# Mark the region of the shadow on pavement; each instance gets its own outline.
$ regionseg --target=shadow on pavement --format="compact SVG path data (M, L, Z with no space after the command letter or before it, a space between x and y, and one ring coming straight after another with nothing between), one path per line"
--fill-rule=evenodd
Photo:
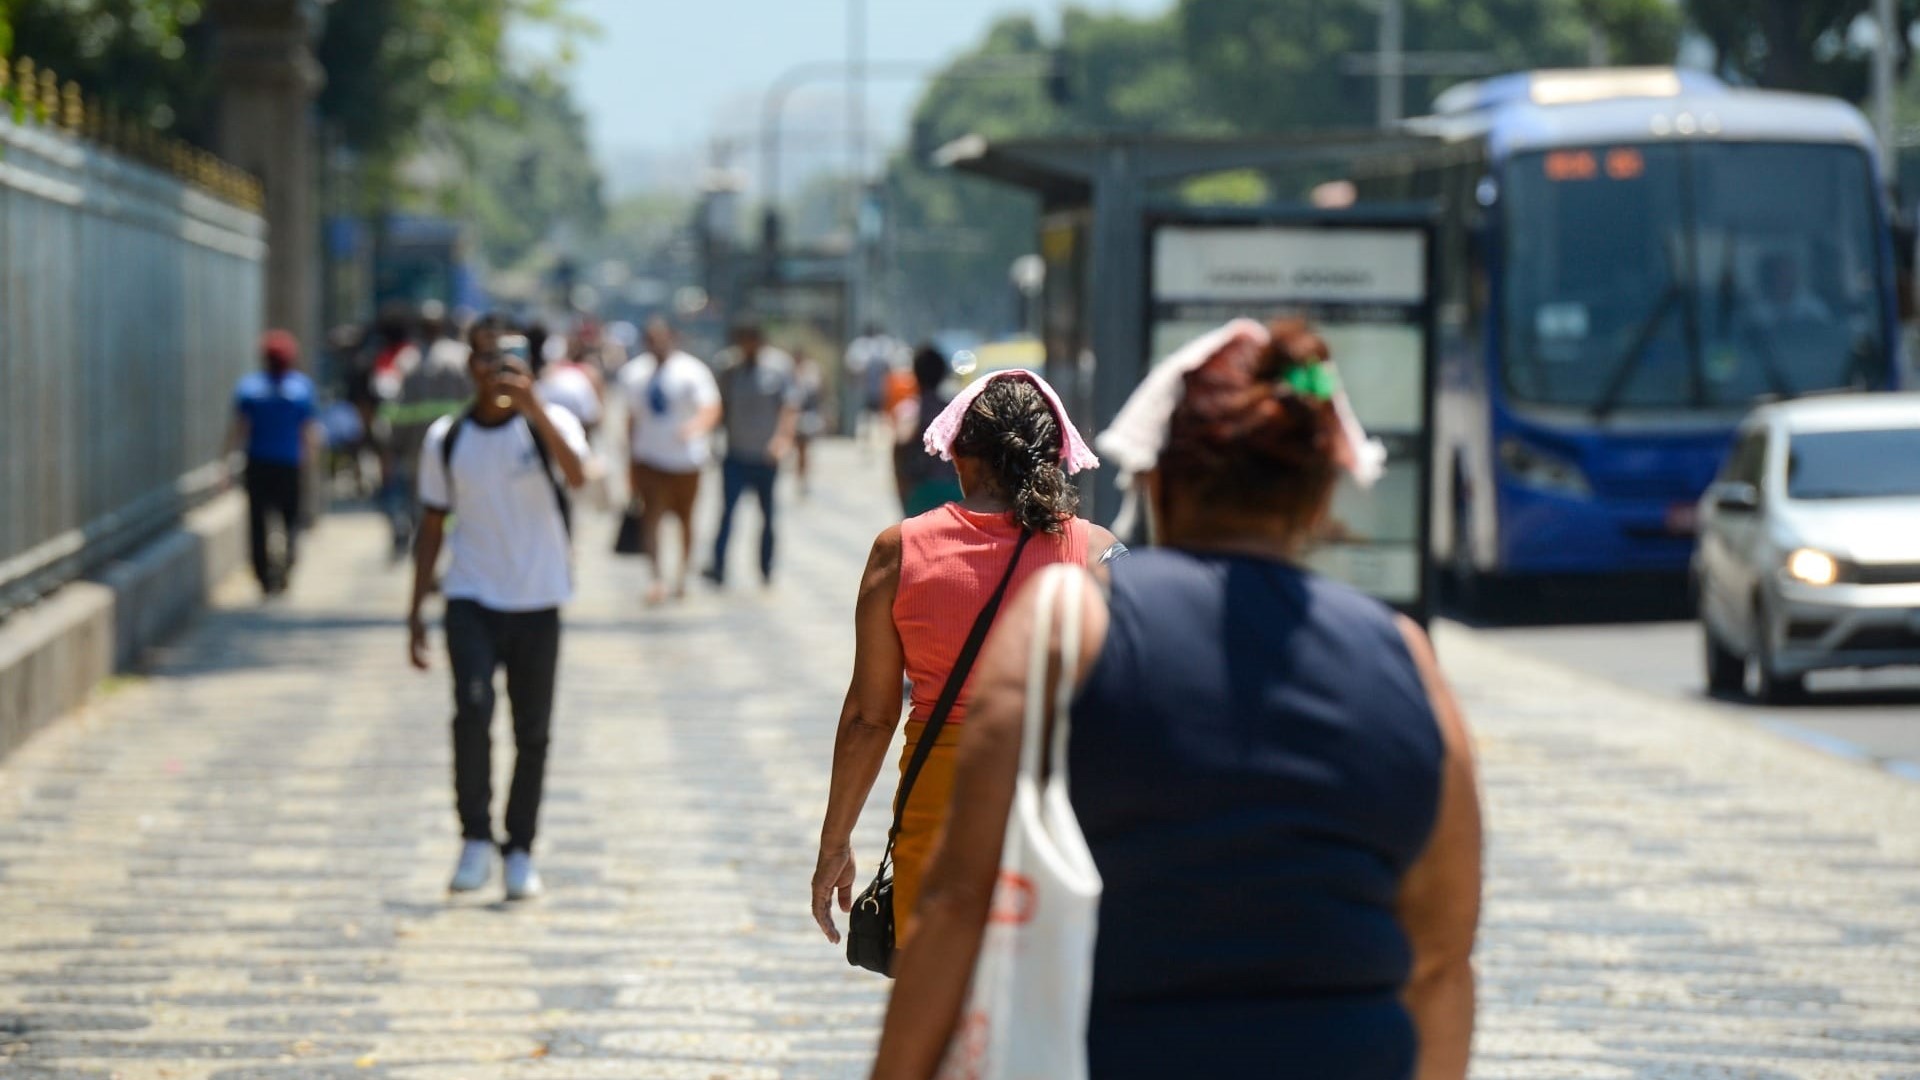
M1440 611L1448 618L1477 629L1543 626L1604 625L1684 621L1694 617L1690 586L1685 574L1635 574L1603 577L1537 577L1481 580L1469 597L1443 578Z

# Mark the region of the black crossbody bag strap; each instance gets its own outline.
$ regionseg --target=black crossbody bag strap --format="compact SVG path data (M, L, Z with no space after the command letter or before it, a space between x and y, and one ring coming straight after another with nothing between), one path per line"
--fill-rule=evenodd
M881 862L879 873L882 877L891 863L892 854L913 787L936 742L937 738L953 709L1001 607L1026 549L1033 536L1031 530L1023 530L1010 562L998 586L977 618L957 659L943 691L925 725L897 792L886 853Z

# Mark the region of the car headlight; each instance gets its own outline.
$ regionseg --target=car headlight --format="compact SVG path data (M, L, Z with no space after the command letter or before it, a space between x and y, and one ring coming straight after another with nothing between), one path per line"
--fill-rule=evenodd
M1516 438L1508 437L1499 444L1499 458L1503 471L1517 483L1538 490L1582 498L1591 497L1592 491L1589 482L1577 465L1556 455L1542 451Z
M1831 556L1823 552L1808 548L1803 548L1792 551L1786 562L1786 573L1794 580L1808 585L1823 586L1834 584L1840 577L1840 564Z

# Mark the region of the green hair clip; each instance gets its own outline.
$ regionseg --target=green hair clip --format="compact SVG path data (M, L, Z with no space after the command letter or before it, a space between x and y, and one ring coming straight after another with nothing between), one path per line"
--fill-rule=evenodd
M1339 393L1340 385L1336 370L1330 365L1322 361L1290 368L1284 375L1284 382L1302 396L1322 402L1330 401Z

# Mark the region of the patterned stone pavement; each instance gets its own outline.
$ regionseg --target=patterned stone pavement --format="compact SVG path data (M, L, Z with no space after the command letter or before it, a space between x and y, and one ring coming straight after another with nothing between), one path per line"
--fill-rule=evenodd
M313 538L292 597L265 607L239 586L145 678L120 687L0 765L0 1077L475 1080L740 1080L860 1077L885 987L846 965L809 924L804 896L846 666L853 583L868 540L886 518L879 463L830 446L814 499L789 505L782 581L645 612L637 569L609 558L610 521L582 525L583 599L571 610L541 855L550 895L526 906L444 895L457 837L449 803L445 668L417 677L405 667L399 616L405 583L371 517L334 517ZM1439 644L1481 736L1493 833L1477 1077L1495 1078L1920 1078L1920 786L1825 758L1689 708L1633 695L1503 651L1451 628ZM862 852L873 854L884 791L869 814Z

